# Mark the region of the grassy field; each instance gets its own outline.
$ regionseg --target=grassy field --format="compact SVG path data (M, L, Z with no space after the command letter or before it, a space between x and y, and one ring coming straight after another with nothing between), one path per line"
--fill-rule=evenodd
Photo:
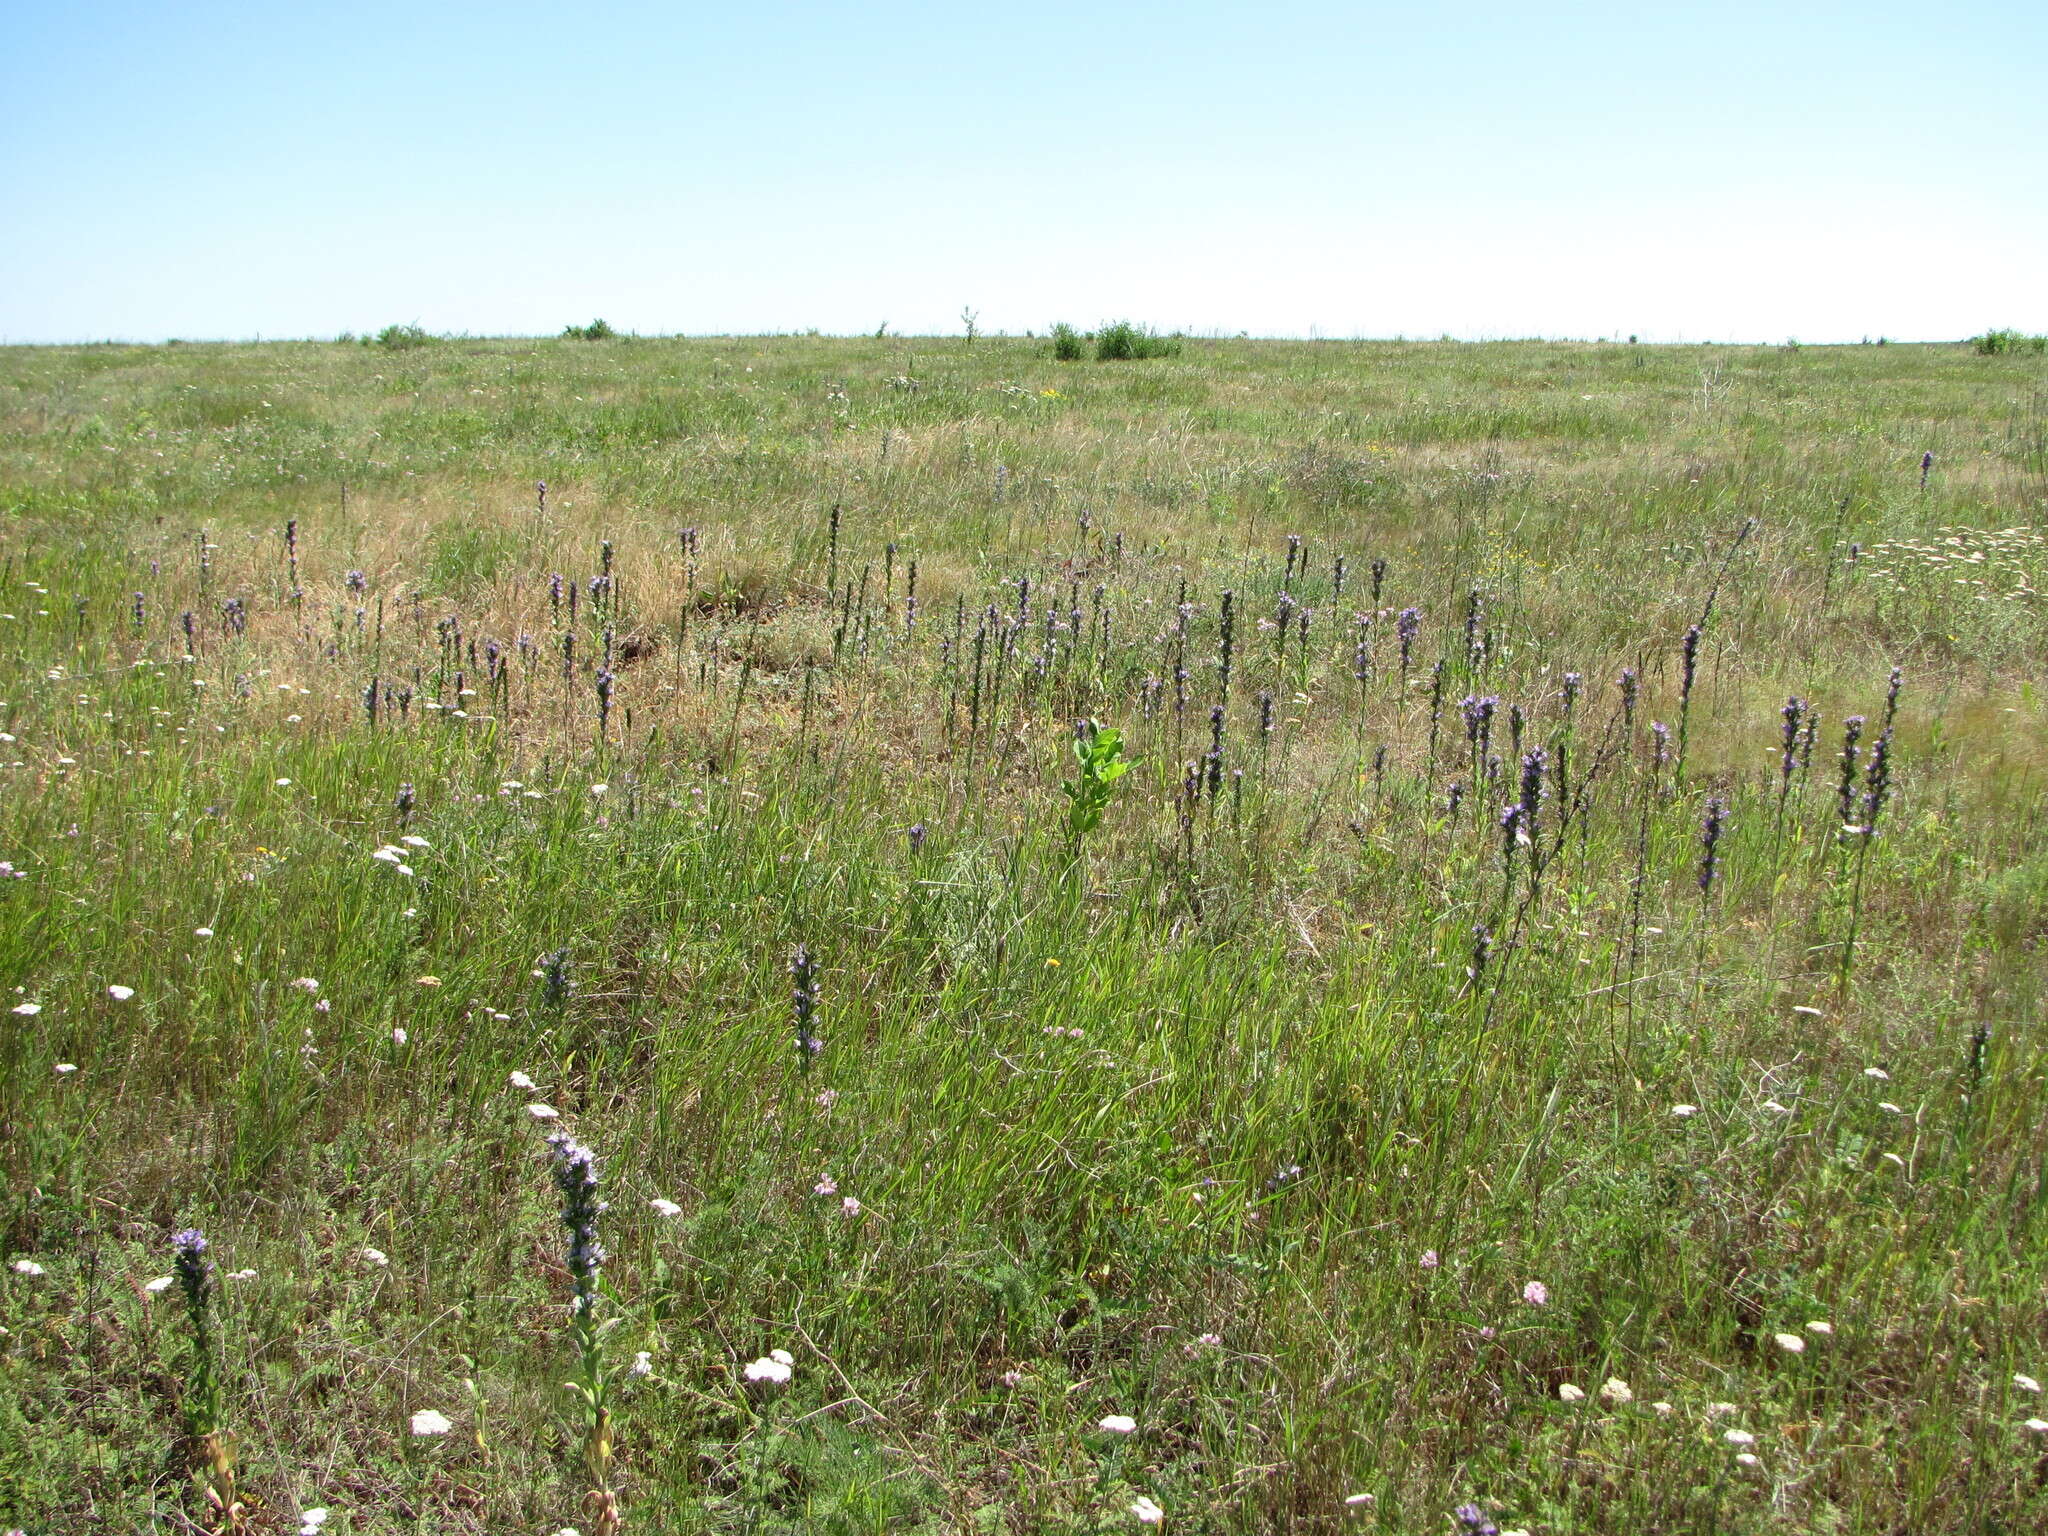
M2032 1532L2048 1517L2048 1061L2041 1033L2047 923L2048 363L1952 348L1191 342L1174 358L1058 364L1043 341L788 338L0 349L0 976L11 995L0 1059L0 1523L52 1532L1078 1532L1083 1531Z

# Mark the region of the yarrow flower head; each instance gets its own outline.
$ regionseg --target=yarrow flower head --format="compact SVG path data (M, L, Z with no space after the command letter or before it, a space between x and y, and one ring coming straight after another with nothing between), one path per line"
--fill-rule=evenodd
M1134 1433L1138 1427L1135 1419L1127 1415L1111 1414L1103 1417L1098 1423L1098 1428L1113 1434L1126 1435Z
M1158 1504L1148 1497L1140 1496L1132 1502L1129 1508L1133 1516L1142 1524L1155 1525L1162 1524L1164 1517L1164 1510Z
M793 1376L793 1366L787 1358L779 1359L775 1355L786 1355L785 1351L775 1351L771 1355L751 1361L744 1369L745 1378L750 1382L780 1385L788 1383Z
M440 1411L432 1409L422 1409L411 1415L410 1424L411 1433L416 1437L428 1437L446 1434L453 1428L453 1421Z

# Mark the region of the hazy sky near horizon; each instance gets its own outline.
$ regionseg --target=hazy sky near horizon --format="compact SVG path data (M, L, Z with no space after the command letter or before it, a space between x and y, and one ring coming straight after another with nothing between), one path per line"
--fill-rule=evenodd
M991 332L1126 316L1166 328L1276 335L1598 336L1696 340L1946 339L2001 324L2048 332L2048 2L1666 3L1149 3L925 4L438 4L11 4L0 16L0 341L318 336L403 322L471 334L544 334L596 316L638 332L958 332L963 305Z

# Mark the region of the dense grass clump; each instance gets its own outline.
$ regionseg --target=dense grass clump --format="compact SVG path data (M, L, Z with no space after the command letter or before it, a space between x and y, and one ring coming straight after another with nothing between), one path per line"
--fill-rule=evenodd
M2048 1519L2048 1164L2043 1050L2048 484L2041 363L1962 347L1783 348L1198 342L1146 369L1060 369L1039 340L520 340L0 350L0 982L0 1521L39 1531L1324 1531L2024 1531Z

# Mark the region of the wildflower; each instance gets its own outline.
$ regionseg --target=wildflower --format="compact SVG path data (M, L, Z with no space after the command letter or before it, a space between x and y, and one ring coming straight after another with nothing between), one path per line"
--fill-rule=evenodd
M1539 1280L1531 1280L1525 1284L1522 1293L1522 1299L1526 1304L1539 1307L1547 1305L1549 1298L1547 1286Z
M54 1072L59 1076L64 1076L74 1074L78 1069L75 1063L65 1062L54 1063Z
M1134 1418L1126 1415L1112 1414L1104 1417L1098 1422L1098 1427L1107 1432L1126 1435L1135 1432L1138 1426Z
M1674 1116L1680 1118L1689 1118L1699 1112L1699 1106L1687 1103L1680 1103L1672 1106L1670 1113Z
M1435 1249L1425 1250L1419 1261L1419 1267L1426 1271L1432 1271L1438 1268L1440 1263L1439 1255Z
M821 1109L830 1110L837 1101L839 1094L837 1089L827 1089L817 1095L816 1102Z
M796 1038L800 1067L808 1072L811 1058L821 1051L823 1042L815 1033L814 1026L819 1000L816 969L806 944L799 944L792 955L790 969L793 981L792 997Z
M176 1283L176 1277L172 1275L161 1275L143 1283L143 1290L147 1293L153 1295L160 1295Z
M1633 1391L1625 1381L1617 1377L1611 1377L1603 1384L1599 1396L1613 1406L1625 1406L1633 1401Z
M114 984L107 987L107 994L115 1001L127 1001L135 995L133 988L124 985Z
M427 849L431 847L430 841L417 835L409 835L401 836L400 843L409 848L416 849Z
M394 1027L391 1031L391 1038L394 1045L402 1047L408 1043L408 1032L402 1027Z
M1024 1377L1022 1372L1014 1368L1003 1373L999 1379L1003 1385L1013 1389L1022 1383Z
M324 1507L318 1507L303 1510L300 1515L300 1536L317 1536L323 1526L329 1517L330 1511Z
M374 1267L387 1267L389 1261L386 1253L374 1247L366 1247L361 1250L360 1257L368 1264Z
M1806 1340L1798 1334L1781 1332L1774 1335L1774 1339L1780 1348L1788 1353L1796 1354L1803 1353L1806 1348Z
M453 1427L453 1423L445 1414L433 1409L424 1409L414 1413L410 1420L411 1433L417 1437L437 1436L448 1433Z
M553 1163L553 1176L563 1199L563 1223L572 1235L566 1261L574 1283L573 1311L586 1318L593 1306L601 1268L608 1255L597 1235L597 1220L609 1207L597 1194L599 1182L595 1152L575 1141L567 1132L556 1131L547 1138Z
M830 1175L825 1175L814 1187L813 1195L822 1196L829 1196L838 1192L838 1186L836 1182Z
M1740 1452L1733 1459L1742 1466L1752 1468L1760 1465L1760 1458L1749 1452Z
M1732 1445L1747 1446L1755 1443L1755 1436L1750 1432L1737 1428L1731 1428L1723 1433L1723 1440Z
M251 1280L257 1278L258 1271L252 1268L244 1268L227 1274L225 1278L229 1280L238 1282Z
M1651 1404L1652 1410L1660 1417L1670 1417L1675 1411L1675 1406L1667 1401L1658 1401Z
M43 1276L46 1272L44 1267L34 1260L26 1258L21 1258L13 1262L12 1267L14 1271L25 1276L32 1277Z
M559 1111L546 1103L537 1102L528 1104L527 1110L530 1115L537 1120L550 1120L559 1118Z
M635 1354L633 1362L629 1369L629 1375L638 1378L645 1378L652 1374L651 1353L647 1351L640 1351Z
M1584 1400L1585 1394L1581 1388L1571 1383L1567 1382L1559 1385L1557 1392L1558 1399L1564 1403L1573 1404Z
M214 936L214 929L202 926L194 929L193 932L195 937L204 939L208 939Z
M320 983L316 978L302 976L293 980L290 985L309 994L316 994L320 989Z
M2041 1383L2034 1377L2020 1373L2015 1373L2012 1379L2015 1386L2024 1391L2038 1393L2042 1390Z
M1806 1324L1807 1331L1822 1336L1831 1336L1835 1330L1830 1322L1822 1320L1814 1320Z
M847 1196L842 1199L841 1206L842 1214L849 1218L859 1215L862 1210L862 1204L856 1197Z
M1160 1506L1148 1497L1140 1496L1132 1502L1129 1508L1134 1517L1142 1524L1155 1525L1160 1524L1164 1518L1164 1511Z
M1724 798L1716 796L1709 798L1706 804L1701 836L1702 855L1698 875L1698 885L1703 897L1709 896L1719 870L1719 844L1724 830L1727 807Z
M1376 1496L1368 1491L1346 1496L1342 1502L1351 1511L1361 1513L1376 1504Z
M745 1368L744 1373L749 1382L762 1382L778 1385L787 1383L793 1375L792 1366L767 1356L750 1362Z
M2048 1434L2048 1421L2038 1417L2031 1417L2024 1421L2024 1427L2031 1432L2037 1434Z
M589 785L589 793L594 797L602 798L608 791L608 784L602 783Z
M1877 1107L1884 1112L1895 1114L1903 1113L1901 1107L1895 1103L1888 1101L1879 1101Z
M281 777L274 781L276 787L282 788L289 787L293 781L288 778Z
M1459 1536L1499 1536L1499 1529L1482 1508L1472 1502L1458 1506L1453 1512L1453 1518L1457 1523Z
M1272 1193L1300 1179L1305 1172L1300 1164L1291 1164L1276 1171L1265 1183L1263 1187L1265 1192Z
M1875 1080L1888 1081L1890 1077L1889 1073L1881 1067L1871 1066L1864 1069L1864 1075Z
M511 1087L522 1090L533 1090L536 1086L535 1081L527 1074L522 1071L515 1070L509 1074L508 1082Z
M665 1218L672 1218L680 1215L683 1208L677 1203L666 1198L657 1197L648 1201L651 1208L659 1215Z
M17 1015L32 1017L39 1014L42 1010L42 1005L34 1002L24 1002L14 1006L12 1012Z

